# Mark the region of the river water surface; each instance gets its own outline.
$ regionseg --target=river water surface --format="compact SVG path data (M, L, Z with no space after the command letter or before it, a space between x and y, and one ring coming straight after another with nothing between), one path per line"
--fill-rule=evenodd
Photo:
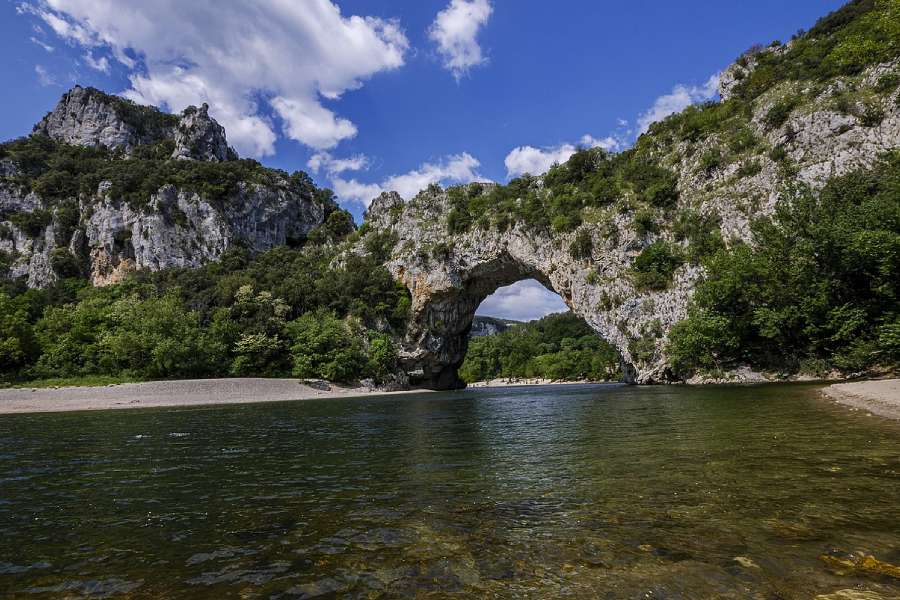
M900 598L900 580L870 572L837 569L821 555L845 557L856 551L900 565L900 426L825 402L811 386L687 388L683 387L558 386L203 408L0 416L0 597L263 598L725 598L796 599L852 589L866 598Z

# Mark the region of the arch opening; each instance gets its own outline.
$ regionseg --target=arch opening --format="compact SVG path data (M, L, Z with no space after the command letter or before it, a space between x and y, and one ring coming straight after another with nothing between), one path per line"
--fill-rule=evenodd
M467 384L491 382L587 381L618 381L622 379L621 358L618 352L581 318L575 314L559 294L535 278L527 278L498 288L482 300L476 309L467 340L468 344L458 371L460 379Z
M469 265L463 278L448 281L440 287L429 285L424 289L414 282L411 287L414 297L414 314L407 338L409 351L404 358L411 385L432 389L459 389L479 378L477 372L492 379L502 376L560 380L609 379L617 376L622 362L619 352L603 339L595 326L575 314L569 286L564 282L551 283L555 278L504 252L476 265ZM499 355L507 351L494 349L491 368L479 371L469 368L460 376L469 349L471 334L476 313L523 322L504 340L516 346L515 338L530 336L533 354L518 362L515 368L509 366L516 361ZM565 315L545 322L539 320L553 314ZM475 346L484 346L485 342L476 342ZM553 340L542 339L549 335Z

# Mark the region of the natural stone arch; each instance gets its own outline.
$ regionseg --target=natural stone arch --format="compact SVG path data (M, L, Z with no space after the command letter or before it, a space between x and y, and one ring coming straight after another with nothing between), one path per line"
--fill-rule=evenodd
M575 314L584 317L574 305L565 288L557 290L550 278L544 273L509 253L504 253L479 265L460 279L461 285L438 293L421 293L419 280L413 279L411 293L420 301L414 302L411 321L407 331L405 365L411 384L438 389L450 389L464 387L464 383L458 376L458 370L464 360L468 347L470 330L477 310L484 300L498 289L528 279L536 280L549 290L558 294ZM634 370L630 364L622 362L623 372L629 380L634 381Z
M395 193L381 195L367 213L368 236L381 235L389 239L392 249L385 267L411 291L412 303L411 314L400 358L412 384L439 390L463 386L457 374L468 346L468 334L476 309L485 298L499 288L524 279L535 279L560 296L570 309L619 352L626 381L640 384L670 380L664 348L667 334L672 325L684 317L697 269L687 266L680 268L669 290L640 294L635 291L626 273L635 255L641 251L644 242L624 235L615 241L602 239L594 228L583 227L594 238L592 256L576 259L569 250L577 232L561 233L534 230L517 223L503 231L475 229L449 234L446 216L449 212L447 193L431 188L407 204Z

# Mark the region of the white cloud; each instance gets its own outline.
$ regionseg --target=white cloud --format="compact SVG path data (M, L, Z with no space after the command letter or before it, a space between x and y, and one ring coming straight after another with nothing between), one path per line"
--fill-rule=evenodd
M48 86L57 85L58 82L56 80L42 65L35 65L35 73L37 74L39 83L43 86L47 87Z
M610 136L600 139L595 138L590 135L584 135L577 146L567 142L556 147L538 148L531 146L521 146L514 149L507 155L504 162L510 178L522 175L527 173L535 175L543 174L555 164L567 161L577 150L578 146L585 148L599 147L609 151L614 151L620 149L624 143L616 137Z
M380 183L361 183L354 179L348 180L337 177L331 179L332 186L339 199L343 201L356 201L368 208L372 200L385 191L397 191L404 199L410 199L431 184L438 183L447 184L451 183L458 184L486 180L476 172L481 163L466 152L458 155L453 155L437 163L426 163L416 169L404 174L389 177Z
M95 59L91 51L87 51L84 55L84 61L90 68L109 74L110 70L110 65L107 57L103 56L98 59Z
M50 53L54 52L55 48L48 44L33 36L30 37L30 41L44 49L46 52Z
M638 134L646 133L652 123L663 120L667 116L681 111L693 104L716 98L720 73L715 73L703 86L694 86L676 85L671 93L657 98L652 107L638 117Z
M270 101L273 107L285 122L284 132L291 138L302 142L314 148L321 149L330 149L337 145L341 140L355 137L358 131L355 125L349 120L338 117L331 111L325 108L315 100L275 97Z
M569 309L558 295L550 291L534 279L520 281L510 286L500 288L482 302L475 314L522 321L528 321L538 319L552 313L567 312Z
M308 160L307 165L313 173L318 173L323 170L331 176L340 174L347 171L359 171L368 168L369 164L369 158L362 154L355 155L348 158L336 158L327 152L318 152Z
M129 98L179 111L189 104L209 102L212 114L226 127L230 140L240 152L257 156L273 154L277 127L267 115L266 103L283 122L282 133L315 149L327 149L356 134L357 127L322 103L339 99L344 92L361 87L367 77L402 66L409 44L397 21L364 16L344 16L331 0L236 2L165 0L35 0L20 6L19 12L36 15L64 40L87 49L106 48L130 73L131 88L126 92Z
M457 81L473 67L484 64L486 59L476 38L479 31L487 22L492 14L493 8L489 0L451 0L449 5L438 13L428 32L429 37L436 45L443 59L444 67L452 72Z

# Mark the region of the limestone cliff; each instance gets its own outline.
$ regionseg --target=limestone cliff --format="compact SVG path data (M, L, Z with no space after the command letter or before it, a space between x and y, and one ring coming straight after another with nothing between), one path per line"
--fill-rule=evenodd
M55 108L34 127L33 133L47 136L56 141L79 146L118 148L128 151L139 145L152 144L173 136L179 120L176 116L163 113L155 108L138 105L122 98L106 94L95 89L75 86L63 96Z
M367 215L369 234L393 241L387 268L408 287L413 297L412 316L402 357L413 382L429 387L455 387L461 384L456 372L464 357L474 312L483 299L499 287L532 277L554 291L601 336L619 350L627 380L642 383L671 380L665 348L670 328L684 318L696 283L704 269L696 262L684 261L664 290L641 290L635 284L632 272L637 256L659 239L686 250L689 242L678 234L673 222L679 217L714 222L725 244L751 241L750 220L771 214L791 185L804 184L818 190L831 178L871 164L880 154L900 146L900 90L884 86L885 76L898 72L898 62L875 65L854 78L834 79L828 82L787 82L773 87L753 101L749 113L737 112L722 130L692 140L686 119L662 124L640 139L632 156L652 156L653 165L676 175L677 203L656 213L629 188L617 199L581 210L584 220L573 230L530 224L491 208L490 185L473 185L462 190L470 206L486 206L474 225L460 228L453 224L453 213L458 210L449 192L434 186L407 202L394 193L384 194L373 203ZM546 207L559 200L542 177L528 182L527 194ZM751 59L729 69L728 73L750 73L756 62ZM510 205L513 213L529 201L523 195ZM730 105L718 105L696 111L731 111ZM734 82L723 78L723 95L729 96ZM572 251L577 241L586 251ZM856 90L849 101L843 91Z
M228 145L224 130L208 113L208 106L187 108L180 116L170 115L88 88L76 87L63 96L56 108L34 127L34 147L48 157L42 167L20 166L12 156L0 159L0 259L8 278L24 277L30 287L44 287L77 270L98 286L118 282L137 269L157 270L172 267L196 267L219 258L227 249L239 246L258 252L301 239L322 223L333 204L316 199L314 185L304 176L292 177L283 172L265 169L252 161L241 161ZM106 180L89 172L53 171L49 163L69 146L91 148L87 154L73 154L69 160L82 160L86 169L97 168L111 178ZM77 176L81 185L65 187Z

